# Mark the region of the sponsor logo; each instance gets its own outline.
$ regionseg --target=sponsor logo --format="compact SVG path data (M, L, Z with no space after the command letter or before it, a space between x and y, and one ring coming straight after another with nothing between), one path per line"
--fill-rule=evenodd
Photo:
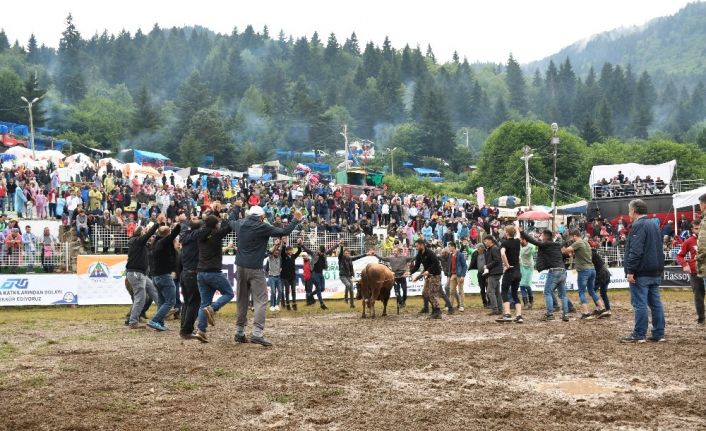
M26 278L9 278L0 284L0 290L21 289L27 289L29 286L29 280Z
M110 278L110 271L109 266L101 262L97 262L89 266L89 278Z

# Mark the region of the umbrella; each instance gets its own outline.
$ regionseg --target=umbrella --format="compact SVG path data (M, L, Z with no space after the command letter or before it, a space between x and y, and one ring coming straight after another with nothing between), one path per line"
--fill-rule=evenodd
M518 220L549 220L551 219L551 215L545 212L537 211L527 211L518 216Z

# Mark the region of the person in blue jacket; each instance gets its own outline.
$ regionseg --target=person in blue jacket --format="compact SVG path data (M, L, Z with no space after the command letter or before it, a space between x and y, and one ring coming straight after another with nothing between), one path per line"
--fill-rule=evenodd
M636 199L630 202L628 213L632 223L631 229L626 241L624 260L624 269L630 288L631 303L634 311L634 328L631 334L620 341L627 343L642 343L646 341L664 342L665 322L664 310L660 295L660 287L664 266L664 256L661 233L658 226L647 218L647 207L644 201ZM648 319L648 306L652 315L652 335L647 339Z

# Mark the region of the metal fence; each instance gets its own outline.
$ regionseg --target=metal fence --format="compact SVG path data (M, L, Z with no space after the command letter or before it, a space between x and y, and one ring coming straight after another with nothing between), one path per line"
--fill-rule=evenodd
M350 249L352 254L362 254L379 242L380 238L375 235L368 237L362 234L353 234L349 232L334 233L323 231L312 230L307 232L301 231L294 231L288 238L288 244L295 245L300 238L306 247L313 250L322 245L328 249L343 241L345 246ZM89 234L89 241L92 252L100 254L126 254L128 246L128 236L125 228L109 226L92 225ZM223 240L223 249L231 249L236 243L236 233L230 233ZM271 246L275 239L270 239Z
M23 243L19 248L9 248L3 244L0 248L0 272L16 272L20 267L26 272L53 272L57 271L66 272L71 270L71 248L73 244L69 242L63 243L56 243L50 247L45 247L41 244L35 244L33 248Z
M381 235L366 236L362 234L352 234L348 232L335 233L313 230L308 232L300 231L294 231L288 238L288 244L295 245L300 238L307 248L314 250L323 245L327 249L336 246L342 241L353 255L365 253L369 250L374 250L378 255L385 256L391 254L392 250L385 248L382 244L385 236ZM126 254L128 238L125 228L107 227L95 225L91 227L90 238L91 252L99 254ZM601 247L597 250L607 265L611 267L619 267L623 266L624 247L617 246L615 247ZM223 240L223 248L227 254L232 254L236 243L236 233L230 233ZM667 264L675 264L679 247L665 251L665 260ZM411 256L415 255L415 247L403 248L402 254ZM274 240L270 239L270 247Z

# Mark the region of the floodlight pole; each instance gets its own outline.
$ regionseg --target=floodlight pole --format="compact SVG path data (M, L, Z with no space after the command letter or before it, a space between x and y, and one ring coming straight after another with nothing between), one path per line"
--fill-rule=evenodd
M553 187L552 210L552 219L551 228L553 233L555 230L555 224L557 212L556 206L557 184L557 157L558 147L560 140L557 135L558 129L558 123L551 123L552 135L551 142L554 146L553 159Z

